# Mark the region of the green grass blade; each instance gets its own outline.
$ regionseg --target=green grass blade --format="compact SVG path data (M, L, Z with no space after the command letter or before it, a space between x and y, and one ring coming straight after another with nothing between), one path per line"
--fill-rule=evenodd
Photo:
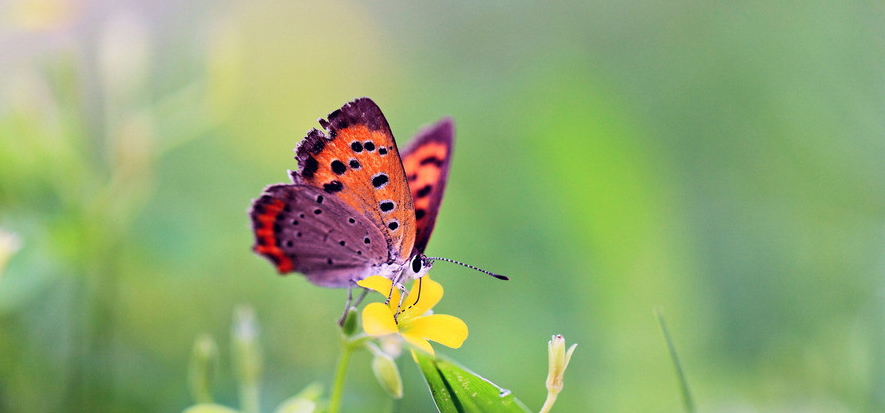
M674 364L679 382L681 392L684 406L687 413L696 413L696 409L684 371L678 356L664 318L660 311L654 311L657 317L672 360Z

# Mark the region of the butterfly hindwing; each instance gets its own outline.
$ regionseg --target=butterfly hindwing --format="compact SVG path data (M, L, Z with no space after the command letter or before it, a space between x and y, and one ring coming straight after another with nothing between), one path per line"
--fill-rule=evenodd
M421 131L417 135L403 152L402 162L406 173L415 210L416 224L416 233L415 248L423 253L434 226L446 185L453 146L454 134L454 127L451 119L446 118L436 124Z
M262 196L255 200L250 213L256 237L255 251L269 259L277 268L280 273L301 272L314 284L330 287L345 287L352 280L357 280L370 275L374 267L388 261L388 244L384 236L374 223L342 201L324 191L311 186L295 184L281 184L267 187Z
M397 147L387 122L377 105L369 98L361 98L346 104L340 109L333 112L324 120L319 121L325 132L314 129L309 132L306 138L297 148L298 171L293 173L295 183L312 186L339 199L368 220L384 235L389 244L389 261L402 263L408 258L414 246L415 232L415 218L412 199Z

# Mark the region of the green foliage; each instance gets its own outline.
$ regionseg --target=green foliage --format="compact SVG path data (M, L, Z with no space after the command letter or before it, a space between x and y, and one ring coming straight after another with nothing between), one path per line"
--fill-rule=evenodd
M205 335L198 337L194 344L189 369L189 382L193 396L197 404L186 409L182 413L222 413L229 412L258 413L260 409L259 395L260 389L260 378L263 361L259 348L260 344L258 336L258 322L252 308L248 306L239 306L235 312L232 328L231 341L233 345L231 359L236 369L241 409L239 411L211 402L213 398L211 386L218 359L218 351L217 346L211 336ZM297 394L283 401L276 409L274 413L311 413L317 410L317 400L322 394L322 386L313 382Z
M182 413L240 413L239 411L226 407L222 405L214 404L208 404L201 404L190 407L184 410Z
M334 344L344 291L316 288L298 276L278 277L272 267L249 251L254 239L244 210L265 185L288 181L286 169L296 169L291 150L319 118L353 97L368 95L381 105L401 146L421 126L449 114L456 122L457 140L448 188L428 251L507 274L512 281L498 283L440 263L431 274L447 288L440 312L457 315L470 326L470 336L456 356L465 366L495 366L495 374L532 407L544 401L542 348L525 337L556 331L581 344L554 411L625 413L682 410L670 358L650 309L662 306L689 378L697 411L885 412L885 309L882 248L885 243L885 92L882 32L885 10L877 1L712 2L703 0L662 2L512 1L418 2L292 1L160 2L93 2L9 0L2 5L0 72L0 232L15 234L17 248L0 275L0 412L177 412L194 402L187 387L190 346L204 331L217 339L220 354L229 354L230 311L239 303L252 303L262 319L262 369L221 361L211 381L214 401L236 407L241 389L236 375L261 372L260 406L267 410L315 379L327 385L340 348ZM343 410L364 400L387 400L363 354L354 356ZM432 410L426 393L412 389L418 373L403 368L404 393L399 412ZM386 406L366 406L365 413L381 413Z
M441 413L468 413L475 412L498 413L525 413L531 411L508 390L499 387L493 383L450 360L440 357L435 357L416 350L413 355L420 368L429 387L437 407Z

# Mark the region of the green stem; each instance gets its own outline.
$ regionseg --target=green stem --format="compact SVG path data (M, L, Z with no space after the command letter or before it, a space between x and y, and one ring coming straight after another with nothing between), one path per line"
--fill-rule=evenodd
M347 367L354 349L353 343L346 339L342 339L342 352L339 359L331 391L328 413L338 413L340 409L342 395Z
M396 413L399 411L400 403L401 399L390 398L391 401L390 406L389 412L392 413Z
M259 388L257 383L243 383L239 389L241 409L247 413L259 413L260 409L259 394Z

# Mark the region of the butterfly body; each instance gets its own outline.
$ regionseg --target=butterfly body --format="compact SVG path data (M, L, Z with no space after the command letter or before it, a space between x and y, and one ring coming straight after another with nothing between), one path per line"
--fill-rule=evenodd
M452 120L446 119L421 132L401 156L386 120L377 105L368 98L361 98L348 103L319 121L324 131L312 129L296 149L299 170L289 173L293 183L270 185L254 202L250 211L256 242L253 250L269 259L281 274L300 271L311 283L328 287L349 287L352 282L374 275L383 275L398 284L426 273L433 264L423 254L437 215L445 186L453 140Z

